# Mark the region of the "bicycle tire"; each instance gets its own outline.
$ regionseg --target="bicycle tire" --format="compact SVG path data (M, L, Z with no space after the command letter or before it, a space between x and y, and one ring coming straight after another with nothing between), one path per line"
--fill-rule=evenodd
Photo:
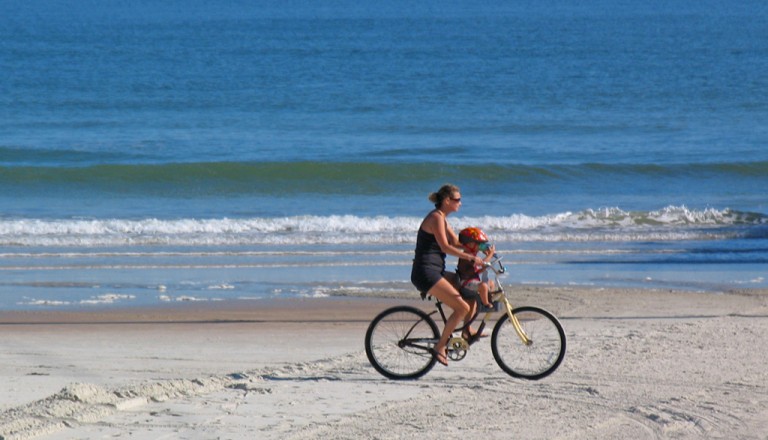
M531 340L531 344L525 345L517 333L507 314L500 318L495 326L492 334L491 345L494 358L501 369L513 377L531 380L539 380L553 373L559 366L564 358L566 350L566 339L564 331L556 317L547 311L536 307L527 306L514 309L513 313Z
M439 338L440 333L433 319L425 312L414 307L406 306L397 306L383 311L373 319L368 328L365 337L365 344L366 354L371 365L381 374L389 379L400 380L416 379L422 376L435 366L436 360L430 351Z

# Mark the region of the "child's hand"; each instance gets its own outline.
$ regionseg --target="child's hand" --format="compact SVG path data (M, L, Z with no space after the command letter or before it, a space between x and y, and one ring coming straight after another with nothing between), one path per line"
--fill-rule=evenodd
M491 244L485 252L486 256L491 257L495 254L495 245Z

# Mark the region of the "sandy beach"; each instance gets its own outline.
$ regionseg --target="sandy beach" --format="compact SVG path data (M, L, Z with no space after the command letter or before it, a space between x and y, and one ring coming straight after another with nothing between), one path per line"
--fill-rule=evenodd
M143 310L115 310L99 312L0 312L3 339L0 363L0 439L91 439L114 438L151 439L342 439L455 438L528 439L693 438L768 439L768 371L764 365L768 348L768 292L756 290L716 293L671 291L523 287L511 294L517 305L540 305L561 317L569 343L565 361L554 374L536 383L510 378L495 364L487 340L476 343L465 360L437 367L418 381L390 381L379 375L366 360L362 339L370 319L387 306L408 303L429 309L430 303L403 299L339 298L187 304Z

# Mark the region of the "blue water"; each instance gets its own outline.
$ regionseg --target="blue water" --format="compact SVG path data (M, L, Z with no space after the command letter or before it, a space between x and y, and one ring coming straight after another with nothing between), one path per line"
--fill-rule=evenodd
M768 259L768 76L768 6L763 2L636 2L596 1L376 2L142 1L6 0L0 4L0 285L0 308L152 303L180 299L214 299L408 290L408 267L419 219L431 208L425 196L447 181L461 186L464 204L450 220L457 229L471 224L483 227L515 269L508 282L616 286L678 287L711 290L768 286L765 275Z

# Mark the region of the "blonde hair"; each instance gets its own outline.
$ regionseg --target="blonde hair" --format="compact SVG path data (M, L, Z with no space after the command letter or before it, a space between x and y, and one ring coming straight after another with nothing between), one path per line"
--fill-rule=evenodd
M434 203L436 208L440 207L445 199L452 197L453 193L460 192L458 186L450 184L445 184L436 192L431 193L428 198L430 201Z

